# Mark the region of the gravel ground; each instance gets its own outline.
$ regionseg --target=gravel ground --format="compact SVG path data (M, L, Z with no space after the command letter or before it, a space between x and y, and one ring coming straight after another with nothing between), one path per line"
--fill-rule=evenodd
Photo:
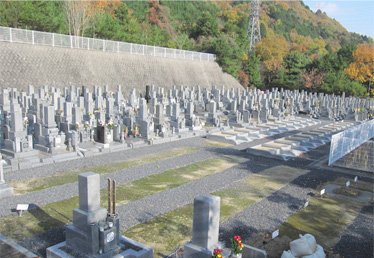
M60 171L65 171L90 165L107 163L109 158L117 161L139 156L139 151L144 155L161 151L167 148L184 147L199 147L200 151L179 157L152 163L112 173L102 177L101 187L106 187L105 178L110 177L121 182L128 182L151 174L155 174L176 166L183 166L212 157L224 154L229 155L241 156L246 158L245 162L221 172L145 198L118 207L118 211L121 215L121 225L123 229L130 227L177 208L193 201L194 197L201 194L213 192L223 187L228 187L236 188L232 178L239 180L253 173L259 172L266 168L282 164L294 167L307 168L312 171L299 177L286 186L251 206L242 212L221 223L220 234L220 240L228 240L224 238L233 234L240 234L244 237L260 231L271 231L279 227L287 217L298 211L313 194L313 190L322 183L333 180L343 175L339 172L322 166L315 167L307 165L327 154L330 146L326 145L311 151L299 158L292 159L287 162L248 155L243 150L249 147L282 137L291 132L280 135L274 136L233 147L220 149L203 146L202 142L206 139L199 137L158 145L121 152L97 156L91 159L83 159L64 163L64 167L58 164L51 166L37 168L35 173L31 172L22 173L22 171L16 172L12 176L13 180L19 180L37 176L41 176L56 172L55 167ZM363 209L351 226L347 228L342 237L341 241L336 247L337 252L345 257L373 257L371 256L350 256L350 250L346 250L347 244L342 242L354 237L358 240L350 242L350 249L354 252L363 248L371 249L367 247L369 242L373 243L373 219L372 204L369 208ZM19 241L21 245L40 255L45 256L45 248L65 240L63 227L47 231ZM47 199L51 202L60 196L50 195L61 187L60 195L64 189L67 194L77 195L77 183L73 183L48 189L42 194L45 205ZM303 131L322 126L324 123L308 128L302 128L292 133ZM361 233L362 226L372 229ZM0 201L0 213L3 212L3 201ZM372 181L372 177L364 180Z
M343 257L367 258L374 257L374 252L373 248L374 242L374 207L372 203L363 207L360 212L351 225L346 228L342 235L340 240L336 246L334 247L333 252L339 254Z

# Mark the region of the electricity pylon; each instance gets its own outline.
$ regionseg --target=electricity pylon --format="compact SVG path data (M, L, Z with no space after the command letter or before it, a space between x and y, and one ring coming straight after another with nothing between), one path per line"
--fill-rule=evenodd
M251 12L249 17L249 21L247 30L246 37L250 39L249 52L250 52L254 49L257 42L261 42L260 26L259 19L260 14L259 13L260 9L259 0L252 0L251 3Z

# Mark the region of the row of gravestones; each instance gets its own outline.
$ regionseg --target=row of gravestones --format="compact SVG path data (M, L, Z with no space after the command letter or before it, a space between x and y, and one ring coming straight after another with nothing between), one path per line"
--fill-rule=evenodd
M226 125L239 126L253 122L265 123L270 119L280 120L285 116L304 112L317 117L341 118L356 112L356 120L364 120L368 112L373 112L374 104L373 100L350 97L329 95L306 92L273 89L265 92L255 89L238 90L214 87L210 90L198 86L191 89L182 86L178 89L174 87L166 92L161 88L147 86L145 91L138 97L134 88L130 93L128 100L125 99L119 85L116 92L110 92L106 85L103 92L102 87L95 87L92 94L86 86L81 88L72 86L62 89L45 86L35 92L34 87L29 86L28 92L19 92L15 89L3 89L0 95L0 120L2 133L0 134L1 152L6 155L15 158L20 158L37 155L37 150L54 153L60 150L76 150L79 143L95 141L106 144L114 141L125 143L126 138L132 135L148 139L156 137L167 137L173 134L202 129L204 123L218 127Z
M108 210L100 206L100 175L92 172L87 172L79 175L78 179L79 191L79 208L73 209L73 225L67 225L65 233L66 241L47 248L47 258L52 258L73 257L76 255L80 257L128 257L153 258L153 249L145 245L125 237L120 234L120 222L115 206L115 183L109 179L108 196ZM229 250L224 248L224 243L218 241L219 231L220 205L220 197L209 195L203 195L194 199L193 229L192 240L184 246L184 258L211 258L215 249L225 249L221 257L227 257L231 254ZM266 252L256 249L251 249L249 257L266 257Z

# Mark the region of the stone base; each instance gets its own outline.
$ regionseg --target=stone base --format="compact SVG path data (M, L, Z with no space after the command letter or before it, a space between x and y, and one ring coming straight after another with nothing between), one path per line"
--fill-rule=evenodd
M13 194L13 187L9 186L8 185L4 183L0 183L0 199L7 197L13 196L14 192Z
M153 258L153 249L134 240L121 236L120 241L120 246L123 251L111 257L114 258ZM66 246L66 242L62 242L58 244L51 247L47 248L46 252L47 254L47 258L74 258L74 255L68 253L64 251ZM106 254L98 254L92 257L96 258L102 258L107 257ZM80 257L88 258L90 256L81 255Z
M205 249L201 247L191 243L187 243L184 247L184 258L211 258L213 253L213 250L211 250Z
M247 245L244 244L243 246L244 246L242 253L243 257L263 258L267 258L267 252L264 250L260 249Z
M38 150L34 150L22 152L14 152L10 150L4 149L2 149L1 152L6 155L10 156L14 158L22 158L36 156L40 153L39 152Z
M185 245L184 246L184 252L183 257L186 258L211 258L214 250L211 250L205 249L192 243L193 242L190 242ZM224 247L224 243L220 242L219 242L217 247L214 248L224 249L222 254L221 252L222 258L227 258L230 256L231 252L230 250Z

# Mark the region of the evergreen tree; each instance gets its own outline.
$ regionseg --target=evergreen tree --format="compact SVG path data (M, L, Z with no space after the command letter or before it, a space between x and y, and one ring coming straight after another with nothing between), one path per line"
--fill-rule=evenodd
M309 58L303 54L299 52L295 52L286 56L284 60L285 71L284 86L290 89L299 89L303 88L303 75L306 69L307 64L310 62Z

